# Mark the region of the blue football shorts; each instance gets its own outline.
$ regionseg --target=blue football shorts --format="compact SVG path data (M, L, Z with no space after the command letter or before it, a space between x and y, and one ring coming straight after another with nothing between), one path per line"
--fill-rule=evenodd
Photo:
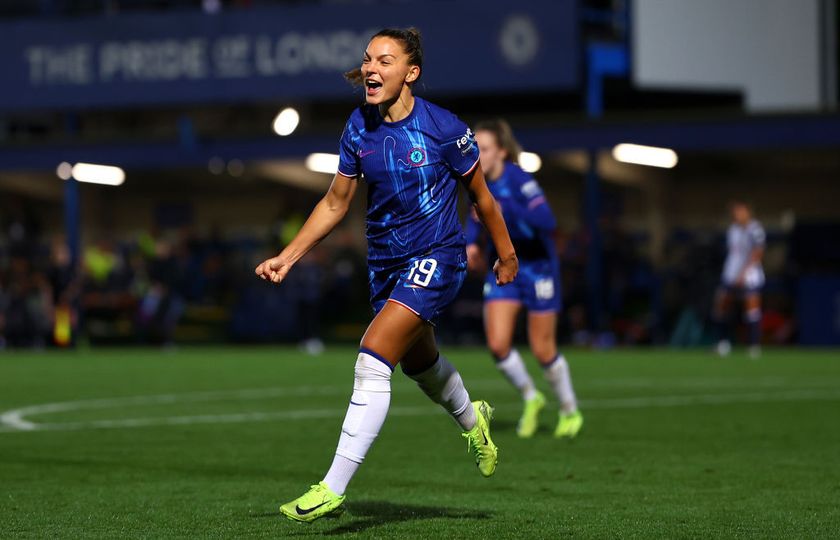
M562 301L559 274L559 265L550 259L521 260L517 277L512 283L502 286L497 285L494 272L488 272L484 286L484 302L501 301L517 302L523 304L529 312L560 312L562 308Z
M412 258L390 267L377 267L369 262L370 302L375 313L379 312L388 301L395 302L409 309L425 321L432 322L453 302L461 288L466 274L466 255L463 246L435 248L426 254Z

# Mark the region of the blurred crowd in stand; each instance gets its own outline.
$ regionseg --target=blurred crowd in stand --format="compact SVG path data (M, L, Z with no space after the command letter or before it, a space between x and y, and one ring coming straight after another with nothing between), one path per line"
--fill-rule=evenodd
M217 231L201 236L189 228L141 233L123 238L102 237L82 244L75 272L65 237L44 237L38 222L24 218L6 222L0 240L0 347L43 347L51 345L70 346L80 339L94 343L146 343L168 345L176 342L251 341L299 341L311 351L320 351L322 324L353 317L353 304L360 304L357 292L366 288L363 254L347 244L354 235L338 231L328 253L321 246L299 262L285 286L275 288L254 278L255 261L283 246L281 238L225 238ZM327 294L329 298L329 310L322 309Z
M75 272L65 237L46 237L36 219L23 215L5 221L0 239L0 347L72 346L80 341L96 344L137 343L278 342L298 343L308 352L319 353L325 339L355 341L371 314L367 299L367 274L362 234L344 225L296 265L283 286L277 287L254 278L254 264L282 248L302 225L304 215L283 212L262 236L226 237L218 227L203 235L188 227L169 228L116 237L84 238ZM712 293L717 285L725 248L722 231L673 231L667 244L665 266L656 270L646 255L647 237L625 233L613 219L602 222L604 286L596 300L601 323L593 324L593 302L586 285L586 264L589 238L585 229L557 233L557 244L561 255L564 310L559 334L563 341L581 345L647 344L697 345L707 342ZM439 325L440 338L451 343L477 344L482 342L482 275L470 275L461 294ZM790 342L794 330L791 316L792 286L783 276L775 278L771 260L765 314L766 338L776 342ZM768 256L784 259L786 238L770 236Z

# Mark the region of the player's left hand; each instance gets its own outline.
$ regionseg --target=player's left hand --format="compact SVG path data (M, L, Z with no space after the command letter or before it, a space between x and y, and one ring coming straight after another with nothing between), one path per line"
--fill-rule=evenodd
M292 266L291 262L281 255L267 259L255 268L255 274L265 280L269 280L274 283L280 283L288 273Z
M517 275L519 266L517 257L513 255L505 260L499 259L498 258L493 267L493 270L496 276L496 281L497 285L505 285L512 282Z

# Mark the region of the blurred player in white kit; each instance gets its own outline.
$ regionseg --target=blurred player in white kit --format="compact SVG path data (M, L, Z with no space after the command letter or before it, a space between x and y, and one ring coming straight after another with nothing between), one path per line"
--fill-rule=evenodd
M766 234L761 224L753 218L751 209L744 201L736 200L730 204L732 222L727 231L727 254L722 273L722 282L716 294L713 316L719 340L716 349L717 353L722 356L728 355L732 349L729 337L729 313L734 300L742 300L744 318L748 327L749 355L754 358L760 356L761 292L765 282L762 260L765 248Z

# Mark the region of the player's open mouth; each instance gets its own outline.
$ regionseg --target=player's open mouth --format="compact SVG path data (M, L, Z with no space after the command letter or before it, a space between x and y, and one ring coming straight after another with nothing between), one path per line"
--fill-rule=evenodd
M366 79L365 82L366 92L368 96L372 96L377 94L380 90L382 86L381 82L370 79Z

